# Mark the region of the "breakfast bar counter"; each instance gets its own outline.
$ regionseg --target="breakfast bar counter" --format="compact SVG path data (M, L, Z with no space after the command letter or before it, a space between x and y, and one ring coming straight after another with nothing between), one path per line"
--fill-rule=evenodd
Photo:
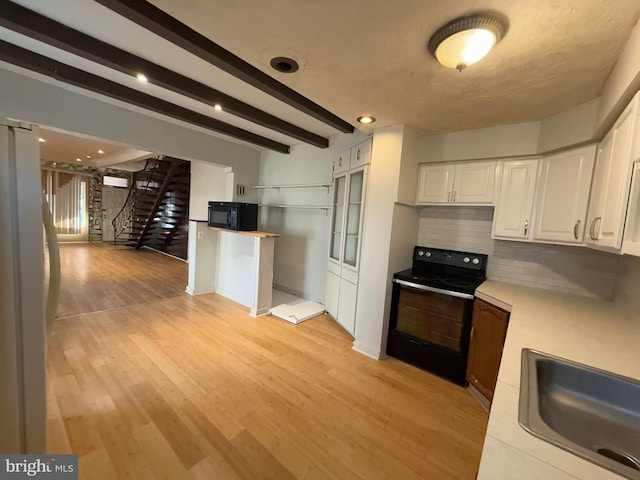
M189 273L186 292L191 295L215 292L250 308L250 316L256 316L266 314L271 306L272 294L274 246L277 234L255 231L238 231L209 227L206 221L189 220L189 246L188 251Z

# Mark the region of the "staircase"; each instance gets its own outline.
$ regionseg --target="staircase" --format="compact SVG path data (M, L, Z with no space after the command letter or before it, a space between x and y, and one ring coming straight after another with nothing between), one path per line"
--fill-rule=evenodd
M190 184L190 162L169 157L163 157L148 160L143 170L134 173L133 180L128 197L122 209L112 222L114 229L114 243L122 243L135 248L147 247L185 259L187 255L188 221L189 190Z

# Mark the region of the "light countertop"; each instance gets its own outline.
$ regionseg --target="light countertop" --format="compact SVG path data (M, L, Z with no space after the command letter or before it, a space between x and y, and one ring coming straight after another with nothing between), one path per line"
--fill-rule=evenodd
M477 289L475 296L511 312L508 329L477 480L496 480L507 479L530 480L534 479L555 480L587 479L600 480L621 479L622 477L535 437L524 430L517 422L522 348L530 348L640 380L640 318L630 314L611 302L488 280Z

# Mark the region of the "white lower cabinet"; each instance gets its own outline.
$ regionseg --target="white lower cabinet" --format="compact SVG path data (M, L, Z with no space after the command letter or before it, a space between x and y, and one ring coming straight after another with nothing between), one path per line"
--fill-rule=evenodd
M498 198L494 214L494 219L492 227L492 238L499 238L517 240L531 240L532 215L536 180L539 159L509 160L503 162L502 177Z
M340 276L336 274L331 271L328 271L327 274L325 298L325 308L328 314L330 314L333 318L337 318L338 314L339 304L340 280Z
M336 320L346 331L354 336L355 330L356 302L357 298L357 285L350 282L341 277L339 285L339 291L338 312Z
M587 208L594 164L596 145L589 146L545 157L541 161L539 178L537 186L533 241L547 241L557 243L578 244L582 243L585 230Z

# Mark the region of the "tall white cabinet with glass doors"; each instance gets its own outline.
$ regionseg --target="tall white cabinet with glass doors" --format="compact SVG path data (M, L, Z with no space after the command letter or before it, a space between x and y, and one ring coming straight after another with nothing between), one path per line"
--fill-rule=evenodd
M334 164L334 182L329 253L325 305L327 312L349 333L353 336L355 329L356 301L358 286L359 261L363 223L363 210L366 191L368 164L371 158L371 148L372 140L369 139L344 152Z

